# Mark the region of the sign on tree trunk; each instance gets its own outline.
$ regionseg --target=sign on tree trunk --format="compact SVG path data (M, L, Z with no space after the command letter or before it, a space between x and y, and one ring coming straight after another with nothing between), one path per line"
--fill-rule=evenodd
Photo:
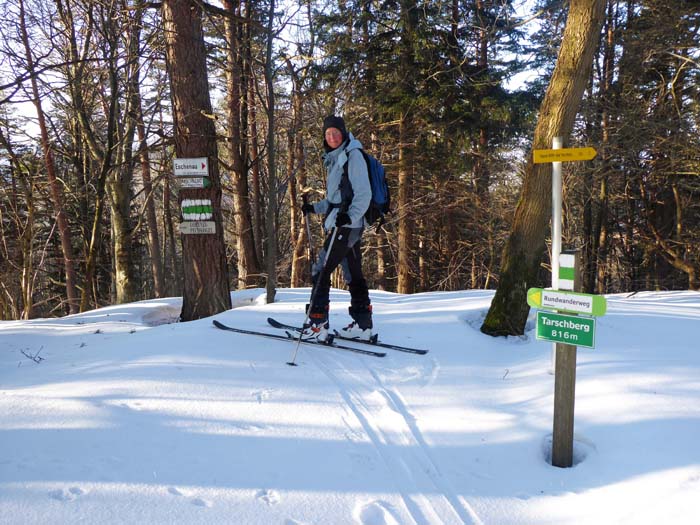
M170 69L171 94L175 126L175 138L176 160L173 169L186 176L209 176L210 186L206 188L181 188L179 192L180 203L209 202L205 215L211 215L214 231L209 227L182 230L184 290L181 320L186 321L207 317L231 308L221 212L221 190L215 127L212 119L208 117L212 112L206 66L206 56L201 21L201 9L198 3L187 0L165 0L162 5L166 42L166 52Z

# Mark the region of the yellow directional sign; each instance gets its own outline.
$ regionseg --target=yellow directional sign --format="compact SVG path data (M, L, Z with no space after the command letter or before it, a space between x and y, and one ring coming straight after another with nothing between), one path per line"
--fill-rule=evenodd
M572 161L581 161L594 159L597 153L593 147L585 147L581 148L547 149L539 149L533 150L533 163L567 162Z

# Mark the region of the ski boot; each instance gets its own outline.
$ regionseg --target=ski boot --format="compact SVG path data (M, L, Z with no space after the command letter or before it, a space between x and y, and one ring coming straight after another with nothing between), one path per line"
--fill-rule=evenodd
M322 307L313 307L309 310L307 304L308 316L308 323L304 324L302 332L302 339L305 340L313 339L321 343L330 344L332 337L329 333L328 306Z
M342 329L340 334L343 338L370 341L373 339L372 329L373 325L372 320L372 304L364 306L349 307L348 311L353 320L350 324Z

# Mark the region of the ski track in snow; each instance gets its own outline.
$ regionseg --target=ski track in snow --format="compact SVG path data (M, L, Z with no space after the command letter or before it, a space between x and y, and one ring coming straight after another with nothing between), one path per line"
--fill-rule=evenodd
M316 365L335 385L350 410L354 413L385 465L396 481L398 490L409 514L417 525L484 525L465 499L458 495L443 476L433 455L405 401L397 390L386 386L378 374L361 359L356 359L346 356L308 352ZM391 504L380 500L362 504L355 512L355 517L363 525L392 525L400 523L399 517L394 515ZM363 361L365 370L358 370L356 366L349 367L343 363L356 364Z

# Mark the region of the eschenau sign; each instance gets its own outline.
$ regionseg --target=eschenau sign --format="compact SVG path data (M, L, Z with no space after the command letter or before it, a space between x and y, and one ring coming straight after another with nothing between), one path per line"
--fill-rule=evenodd
M208 157L201 157L199 158L179 158L173 159L173 172L176 177L197 177L208 176Z

